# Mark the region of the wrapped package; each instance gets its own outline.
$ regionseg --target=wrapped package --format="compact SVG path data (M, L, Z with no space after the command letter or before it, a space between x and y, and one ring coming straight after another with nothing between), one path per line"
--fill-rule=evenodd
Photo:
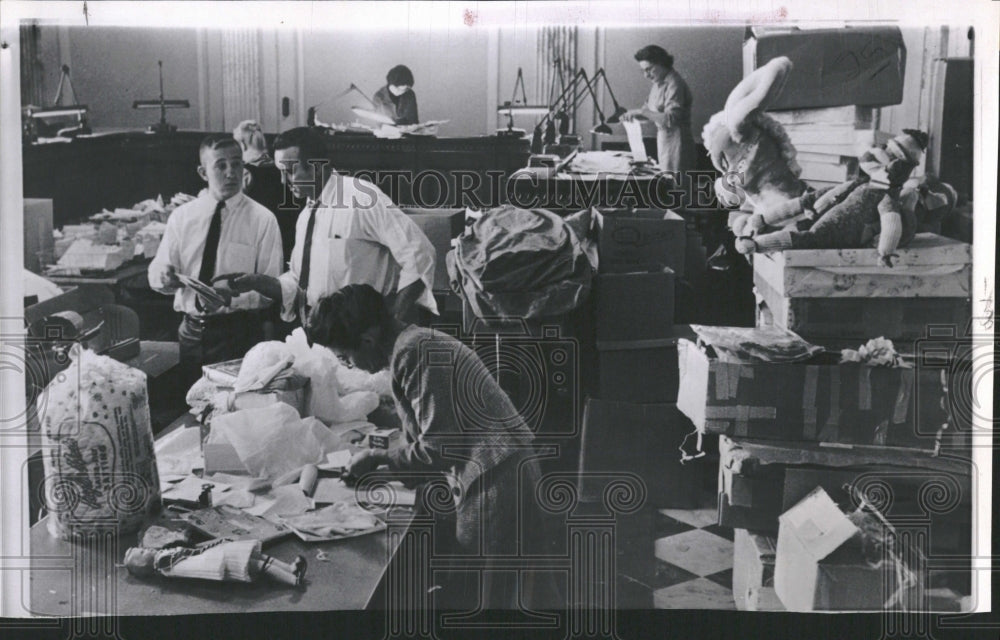
M44 455L46 501L49 510L48 529L52 535L64 539L91 532L115 530L123 534L138 529L146 517L158 511L160 504L160 486L154 450L145 373L88 350L77 350L69 367L51 382L46 391L39 399Z

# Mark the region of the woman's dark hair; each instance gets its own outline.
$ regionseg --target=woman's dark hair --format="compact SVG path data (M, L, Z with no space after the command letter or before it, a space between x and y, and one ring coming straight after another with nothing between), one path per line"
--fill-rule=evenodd
M274 152L294 147L298 148L300 160L329 160L329 154L322 134L318 129L311 127L298 127L279 133L274 142Z
M672 69L673 60L673 56L661 47L654 45L647 45L637 51L634 55L635 61L645 61L662 66L668 70Z
M414 86L414 77L410 69L404 65L398 65L389 70L386 77L387 84L398 86Z
M382 295L368 284L354 284L345 287L328 296L321 298L311 312L304 328L310 342L326 347L356 349L360 347L363 333L373 327L390 327L392 316Z

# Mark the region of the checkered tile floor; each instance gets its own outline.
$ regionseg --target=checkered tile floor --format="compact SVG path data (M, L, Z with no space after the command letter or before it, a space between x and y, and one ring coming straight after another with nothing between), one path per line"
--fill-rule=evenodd
M662 509L654 511L641 522L625 523L620 533L626 540L639 542L626 546L626 551L619 551L619 556L633 554L628 549L640 549L639 554L646 553L644 560L620 558L618 574L618 599L623 608L692 609L735 609L732 591L733 545L733 530L716 524L715 495L707 492L701 502L702 508L690 510ZM653 562L651 566L648 557L650 535L652 539Z

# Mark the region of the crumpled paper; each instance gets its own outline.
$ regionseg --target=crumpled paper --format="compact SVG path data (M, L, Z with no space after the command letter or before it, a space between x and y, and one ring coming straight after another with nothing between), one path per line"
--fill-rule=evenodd
M260 343L251 348L244 357L233 389L238 393L246 391L262 389L283 371L292 365L294 356L284 343L276 341L269 341Z
M352 422L364 419L379 406L379 398L376 392L362 384L346 388L341 383L341 376L352 370L342 366L336 356L330 351L318 345L309 346L301 328L297 328L286 340L285 347L293 359L293 367L296 372L309 378L311 383L308 394L307 413L328 424Z
M841 363L847 363L852 362L863 363L869 366L900 367L906 367L910 366L895 349L891 340L880 337L868 341L857 350L845 349L841 351Z
M318 510L295 516L281 518L283 522L293 530L304 541L315 541L334 540L378 531L384 529L385 525L380 519L356 504L339 502Z
M301 418L295 408L283 403L276 403L268 407L242 410L221 415L213 419L207 443L228 442L247 469L253 476L273 478L307 464L317 464L323 461L327 452L339 449L339 439L322 423L311 417Z

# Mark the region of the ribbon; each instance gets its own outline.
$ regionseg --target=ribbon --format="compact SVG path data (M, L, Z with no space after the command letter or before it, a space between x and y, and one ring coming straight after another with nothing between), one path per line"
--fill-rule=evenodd
M895 528L876 507L869 502L857 486L845 485L845 489L851 493L858 508L847 516L859 530L863 542L862 549L865 561L871 568L880 568L888 561L896 579L896 589L884 602L883 609L889 609L898 603L903 612L907 610L907 603L904 596L907 591L920 583L917 573L910 569L902 556L902 543ZM910 552L922 565L923 555L920 549L907 545Z

